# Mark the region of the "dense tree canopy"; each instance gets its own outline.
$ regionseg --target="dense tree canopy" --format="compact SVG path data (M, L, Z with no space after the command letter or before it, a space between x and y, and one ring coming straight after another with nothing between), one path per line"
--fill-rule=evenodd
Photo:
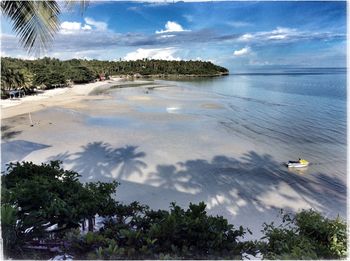
M80 183L78 179L80 175L76 172L63 170L57 161L48 164L36 165L30 162L11 164L8 169L8 174L1 177L2 188L1 193L1 197L2 213L7 217L5 222L2 227L4 232L3 237L12 239L7 241L8 249L13 249L13 246L27 241L34 238L47 238L49 233L50 234L73 228L77 228L88 219L90 229L92 226L93 220L96 214L103 216L106 210L114 207L116 203L111 196L116 191L117 183L90 183L84 184Z
M33 86L40 87L46 89L66 85L70 82L77 83L85 83L90 82L96 79L101 75L105 76L114 75L134 75L162 77L170 75L179 76L179 75L190 76L213 76L227 74L228 69L215 65L210 62L196 61L175 61L155 60L119 61L82 60L76 59L63 61L53 58L45 58L34 60L23 60L14 58L2 57L1 60L2 67L1 68L1 86L2 91Z

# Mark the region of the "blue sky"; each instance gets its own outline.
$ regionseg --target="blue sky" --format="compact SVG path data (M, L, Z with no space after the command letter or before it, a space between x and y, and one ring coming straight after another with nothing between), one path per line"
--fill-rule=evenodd
M77 10L65 10L60 17L61 28L51 48L43 55L56 57L62 59L78 58L112 60L126 60L142 58L209 60L233 70L242 70L258 67L302 66L307 67L346 67L346 2L214 2L171 2L165 3L135 2L105 1L103 2L92 2L83 15ZM1 55L23 58L34 58L22 49L12 31L9 22L2 17Z

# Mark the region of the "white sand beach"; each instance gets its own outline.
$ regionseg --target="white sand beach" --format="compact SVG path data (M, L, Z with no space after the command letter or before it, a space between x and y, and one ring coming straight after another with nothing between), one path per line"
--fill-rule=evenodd
M259 238L262 222L277 221L280 208L291 211L297 211L303 208L313 208L331 215L338 213L345 215L344 208L345 196L336 192L329 182L332 177L325 175L314 176L290 172L281 164L285 158L290 157L294 152L272 151L269 147L258 144L237 133L233 133L222 127L214 116L227 109L226 104L218 102L217 96L196 90L177 88L157 88L151 91L147 89L152 83L135 88L122 88L100 95L86 96L95 88L115 85L119 80L115 79L109 82L100 82L59 90L48 91L42 96L24 98L17 104L13 101L3 101L2 106L2 169L10 161L25 160L39 163L62 159L64 168L76 170L82 175L81 181L107 181L118 180L121 184L117 191L116 198L125 202L138 201L154 208L168 208L170 203L174 201L186 208L190 202L205 201L209 215L222 215L234 224L252 228L254 238ZM34 126L30 126L28 112L32 112L31 116Z
M97 99L103 97L89 96L87 95L97 88L107 88L114 85L122 80L122 78L111 78L110 80L104 81L99 81L87 84L79 84L73 85L69 87L46 90L35 95L26 96L22 98L8 99L4 100L0 100L1 114L1 119L7 118L26 113L37 111L47 107L58 106L64 106L68 104L77 103L82 100L91 99Z

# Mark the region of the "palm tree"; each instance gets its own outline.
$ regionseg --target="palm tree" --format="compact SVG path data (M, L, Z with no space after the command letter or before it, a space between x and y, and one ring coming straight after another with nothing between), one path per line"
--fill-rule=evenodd
M10 90L20 87L24 84L25 81L23 75L18 70L7 68L5 69L1 68L1 88L3 91Z
M47 49L48 45L53 41L55 33L57 33L60 27L59 15L61 12L60 6L57 1L36 1L32 0L28 1L7 1L5 0L0 3L2 14L12 22L13 29L19 38L22 45L28 52L34 51L39 53ZM83 12L88 4L88 1L80 1L81 9ZM71 8L75 1L66 0L66 6Z
M34 50L39 52L47 48L47 46L53 39L55 34L59 29L60 22L58 17L60 10L58 3L55 1L3 1L1 4L2 13L12 21L13 28L20 40L20 41L24 48L30 52Z

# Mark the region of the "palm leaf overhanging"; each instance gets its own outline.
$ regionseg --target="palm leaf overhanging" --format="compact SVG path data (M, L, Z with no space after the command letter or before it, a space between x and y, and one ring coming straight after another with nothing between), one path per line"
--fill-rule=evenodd
M60 9L58 3L55 1L1 1L1 7L2 13L12 21L14 30L19 38L21 43L25 49L29 52L35 51L39 53L47 48L54 38L55 33L59 30L60 24L59 19Z
M85 0L79 0L81 1L73 0L66 0L65 3L65 8L68 10L73 10L76 5L79 4L80 8L81 15L82 14L83 14L89 5L89 1Z

